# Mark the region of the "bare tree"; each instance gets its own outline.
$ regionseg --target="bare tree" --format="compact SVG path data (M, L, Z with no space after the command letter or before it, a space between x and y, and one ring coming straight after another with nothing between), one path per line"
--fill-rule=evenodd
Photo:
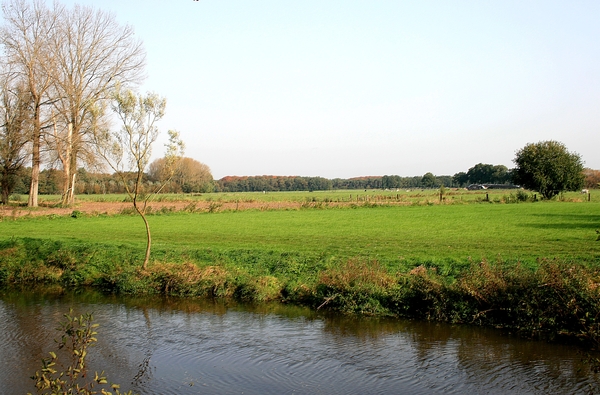
M113 110L121 121L122 127L117 131L111 132L107 129L99 130L94 136L94 144L99 154L114 171L123 184L136 212L140 215L145 225L147 240L143 269L147 268L150 256L152 239L149 225L146 214L149 201L159 192L175 173L177 165L183 154L184 146L177 131L169 131L169 141L165 158L165 180L150 187L144 186L143 181L145 170L149 163L152 147L159 135L159 131L156 124L164 115L167 100L153 93L149 93L144 96L136 94L130 90L124 91L117 90L114 95Z
M63 13L51 46L56 64L53 71L54 93L58 99L55 105L57 116L61 118L62 127L57 129L55 146L62 151L58 156L62 163L65 176L63 199L63 204L72 204L74 199L74 190L78 159L88 162L94 159L91 143L95 128L104 114L112 93L118 85L124 87L134 85L141 80L145 62L145 52L141 42L135 38L132 27L119 25L113 14L87 7L75 5L73 9Z
M1 200L2 204L8 204L10 194L14 188L17 179L17 175L22 168L26 159L27 151L24 149L28 141L28 131L30 116L28 94L26 88L20 84L15 87L11 87L9 81L5 78L0 88L0 178Z
M0 28L0 43L4 50L4 61L16 80L20 81L26 89L29 96L31 111L32 174L28 205L34 207L38 205L38 197L39 177L41 161L41 145L43 128L46 121L43 117L44 107L51 103L48 93L53 81L48 71L52 68L53 58L49 53L50 45L55 36L57 19L62 13L62 7L56 3L53 10L49 10L41 0L35 0L31 3L24 0L11 0L2 4L4 23Z

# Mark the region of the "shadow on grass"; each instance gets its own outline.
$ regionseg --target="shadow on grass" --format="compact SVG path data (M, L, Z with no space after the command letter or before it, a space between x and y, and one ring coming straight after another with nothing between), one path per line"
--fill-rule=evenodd
M600 215L574 214L532 214L531 217L547 218L549 222L539 223L528 223L519 225L522 227L526 227L544 229L544 228L559 229L600 229Z

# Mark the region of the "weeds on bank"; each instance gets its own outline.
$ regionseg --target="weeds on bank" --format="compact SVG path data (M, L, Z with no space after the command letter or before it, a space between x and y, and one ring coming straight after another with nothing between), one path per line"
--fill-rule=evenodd
M310 257L295 253L236 250L216 252L208 250L188 251L182 256L165 255L143 271L138 265L140 252L125 248L95 246L91 244L78 245L37 239L13 239L0 244L0 286L27 284L58 284L71 287L94 286L106 292L130 294L160 294L193 297L233 298L253 302L277 300L348 313L405 317L498 327L533 337L582 339L586 344L600 346L600 273L596 268L570 262L554 260L539 260L536 266L483 261L456 265L451 275L431 266L417 265L395 272L375 260L361 259L336 260L324 255Z
M554 339L559 337L578 338L589 344L600 347L600 276L598 271L575 264L542 259L535 270L516 265L485 262L473 263L453 281L438 274L436 270L419 266L406 273L390 274L376 262L360 261L350 261L340 266L329 269L321 273L316 290L316 299L323 302L317 307L327 307L346 312L356 312L368 314L400 316L432 320L492 326L518 332L527 336Z

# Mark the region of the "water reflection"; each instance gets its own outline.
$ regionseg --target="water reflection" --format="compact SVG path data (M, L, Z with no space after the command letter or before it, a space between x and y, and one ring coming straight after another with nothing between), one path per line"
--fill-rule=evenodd
M600 393L599 375L591 373L578 350L571 347L522 340L504 336L493 330L399 320L356 318L316 312L307 309L276 304L245 306L230 302L169 298L130 298L103 295L94 291L66 293L57 288L36 292L4 292L0 298L0 384L11 393L23 393L34 390L29 378L39 367L39 362L53 347L54 327L71 306L76 313L92 312L100 325L98 345L91 352L90 369L105 370L110 380L141 394L248 394L325 393L329 394L398 393L424 394L443 393L501 394L506 393Z

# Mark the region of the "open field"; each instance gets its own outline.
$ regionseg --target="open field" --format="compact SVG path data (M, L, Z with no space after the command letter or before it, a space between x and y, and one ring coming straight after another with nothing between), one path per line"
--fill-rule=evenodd
M308 202L312 201L323 202L361 202L365 200L375 201L379 200L398 201L411 203L439 201L439 189L400 189L396 190L362 189L360 190L343 190L274 192L270 191L260 192L236 192L181 194L160 194L154 200L160 202L164 201L171 202L185 201L190 202ZM490 201L499 202L515 195L518 190L512 189L493 189L469 191L465 189L445 188L444 196L446 203L475 202L485 200L487 194ZM76 202L80 203L89 202L127 202L127 194L81 194L76 196ZM58 204L61 199L60 195L40 195L39 200L41 206L50 206ZM562 195L564 200L582 201L587 200L585 195L578 192L567 192ZM26 196L16 195L11 197L11 201L16 204L26 202ZM591 201L600 201L600 190L590 190L591 196ZM532 197L536 192L525 191Z
M557 258L594 263L600 263L600 242L596 242L595 229L600 228L600 202L545 202L514 204L490 204L379 206L349 208L224 211L215 213L197 212L159 212L149 218L156 250L175 251L202 249L287 252L340 258L363 257L377 260L391 267L406 263L417 264L424 263L433 264L447 262L461 263L485 259L533 263L539 258ZM14 221L6 218L0 224L0 238L21 237L44 238L115 245L125 244L141 249L145 240L141 219L134 215L93 215L76 218L65 215L23 219Z
M448 204L455 205L486 202L495 203L514 203L526 197L529 201L536 199L536 193L516 190L490 190L468 191L464 189L453 189L447 188L441 197L439 189L391 190L347 190L302 192L250 192L228 193L186 194L159 194L150 201L150 207L156 211L196 211L215 212L219 211L268 210L315 208L351 207L375 204L393 206ZM90 214L116 214L131 208L126 194L99 194L97 195L78 195L74 207L61 207L61 197L57 195L40 195L40 208L29 208L25 206L26 196L12 196L11 204L0 207L0 217L52 215L68 215L74 210ZM590 195L573 192L564 193L555 200L569 202L600 202L600 190L592 190Z

